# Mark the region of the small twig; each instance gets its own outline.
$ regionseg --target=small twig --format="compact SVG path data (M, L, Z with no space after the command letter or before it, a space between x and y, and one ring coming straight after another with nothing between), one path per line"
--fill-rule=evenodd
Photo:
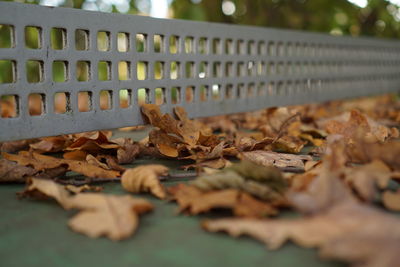
M193 178L199 176L195 173L191 172L184 172L186 173L182 173L170 174L166 176L159 176L160 180L167 180L176 179L189 178Z
M67 179L55 179L56 182L65 185L69 185L80 186L88 184L93 184L109 182L120 182L121 179L119 178L90 178L86 177L83 179L74 179L74 178L66 180Z
M302 115L298 112L297 113L291 116L284 121L281 125L278 131L277 135L274 139L271 144L272 144L278 141L284 134L286 129L291 121L295 118Z

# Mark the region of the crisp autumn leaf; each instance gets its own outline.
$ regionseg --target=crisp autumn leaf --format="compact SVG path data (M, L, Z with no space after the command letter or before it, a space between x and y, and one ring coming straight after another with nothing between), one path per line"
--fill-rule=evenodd
M122 196L118 196L95 193L82 193L71 197L68 203L70 208L80 209L81 211L71 219L68 224L74 231L79 232L93 238L105 235L112 240L120 240L128 238L134 233L138 226L139 220L138 215L151 211L153 209L153 205L144 199L134 198L128 195Z
M91 186L87 184L80 186L69 185L65 185L64 188L70 192L76 194L84 192L91 192L89 191L95 192L99 192L103 190L103 187L97 186Z
M99 178L117 178L120 174L118 171L108 170L92 165L86 162L74 160L69 160L57 158L36 153L30 153L25 151L21 151L18 155L3 153L3 157L9 160L14 161L21 165L26 166L33 166L33 168L39 171L56 168L62 166L67 166L69 170L82 174L88 177Z
M117 153L117 160L118 164L128 164L132 163L139 154L140 152L140 145L137 143L128 138L124 138L120 139L116 139L112 141L120 145L120 148L118 148Z
M385 207L390 210L395 211L400 211L400 190L396 191L398 192L385 191L382 195L382 201Z
M158 176L164 176L168 174L168 168L162 165L152 164L154 165L145 165L130 169L124 172L121 178L121 182L124 189L130 192L136 193L143 192L150 192L158 198L163 199L167 196L164 188L160 182Z
M312 157L305 155L299 155L279 153L270 151L256 150L255 151L243 152L240 158L248 160L260 165L267 166L274 166L281 169L285 170L304 171L304 161L311 161Z
M45 199L52 198L56 200L63 208L68 209L70 205L69 204L69 199L70 195L68 191L62 185L58 184L51 180L45 179L34 178L30 178L28 181L27 186L23 192L18 194L22 197L30 197L38 199Z
M89 153L98 153L99 151L106 150L117 150L121 146L111 141L110 142L105 132L100 131L89 134L86 134L77 138L77 139L68 146L65 150L68 151L73 151L80 150L85 151Z
M78 160L82 161L86 160L86 158L88 154L88 152L80 150L76 150L74 151L66 152L63 154L63 158L69 160Z
M184 184L179 184L176 186L168 188L168 190L172 196L173 199L176 200L180 207L179 212L186 212L191 215L194 215L207 212L213 209L219 208L230 209L235 216L244 217L262 217L276 214L278 210L271 205L271 204L257 200L248 194L234 189L229 189L217 191L205 192L193 186L189 186Z
M202 169L204 168L221 169L231 165L232 163L229 161L223 158L219 158L217 159L213 159L204 161L197 163L181 166L181 168L185 170L192 169Z
M18 151L23 150L29 149L29 145L38 141L38 139L27 139L25 140L11 141L0 143L0 151L2 152L13 153Z
M70 143L70 139L66 136L56 136L54 137L49 137L41 138L41 140L40 141L36 143L30 144L30 148L36 151L36 152L43 153L52 152L52 153L61 151Z
M151 211L153 209L153 205L144 199L134 198L128 195L122 196L118 196L95 193L81 193L71 196L65 187L50 180L38 179L31 179L26 189L20 195L24 197L42 198L53 198L65 209L79 209L81 211L71 219L68 224L73 230L84 234L90 237L98 237L104 235L113 240L119 240L124 239L132 235L137 228L139 221L138 215L144 213Z
M35 175L38 171L30 167L26 166L19 165L16 163L12 161L10 161L6 159L0 159L0 183L16 182L21 183L26 181L27 177Z
M86 157L86 162L90 164L101 168L106 170L110 170L110 168L107 164L103 163L97 159L97 158L90 154L89 153Z

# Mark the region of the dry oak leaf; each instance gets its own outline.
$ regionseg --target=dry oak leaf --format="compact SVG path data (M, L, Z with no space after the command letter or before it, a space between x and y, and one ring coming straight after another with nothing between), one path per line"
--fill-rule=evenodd
M103 190L103 187L99 186L91 186L87 184L80 186L69 185L71 184L67 185L65 185L64 188L70 192L76 194L84 192L92 191L93 192L99 192Z
M400 211L400 191L394 192L389 191L385 191L382 196L382 201L385 207L390 210L395 211Z
M153 165L145 165L130 169L124 172L121 178L122 187L126 190L130 192L136 193L143 192L151 192L155 196L163 200L166 196L166 193L164 187L160 182L158 177L168 175L168 168L162 165L151 164Z
M304 171L304 161L311 161L312 157L305 155L299 155L280 153L270 151L256 150L255 151L243 152L241 155L242 158L263 166L274 166L278 168L283 170Z
M69 207L69 201L70 195L63 185L58 184L51 180L46 179L34 178L30 178L28 181L27 186L23 192L18 194L22 197L30 197L38 199L45 199L52 198L56 200L63 208L68 209Z
M2 152L13 153L21 150L25 150L29 149L29 145L38 141L38 139L25 139L27 140L9 141L1 143L0 144L0 151Z
M0 159L0 183L9 182L15 182L22 183L26 181L27 177L35 175L38 171L30 167L20 165L12 161L10 161L6 159Z
M95 193L82 193L71 197L69 201L69 207L83 210L69 220L68 224L74 231L82 233L93 238L104 235L114 241L124 239L132 235L138 227L139 219L137 215L151 211L153 209L153 205L144 199L136 198L128 195L122 196L118 196Z
M63 150L70 142L69 138L66 136L55 136L53 137L49 137L41 138L41 140L40 141L36 143L30 144L30 148L36 151L37 152L43 153L50 152L59 152Z
M134 142L129 138L121 138L112 140L114 142L120 145L120 148L118 148L117 153L117 160L118 164L128 164L132 163L139 154L140 152L140 146L138 143Z
M118 171L108 170L92 165L86 162L74 160L69 160L57 158L36 153L30 153L25 151L21 151L18 155L3 153L3 157L9 160L14 161L21 165L26 166L33 166L34 169L40 171L48 169L53 169L62 166L68 166L68 170L76 172L84 175L88 177L99 178L117 178L120 174Z
M106 150L117 150L121 146L111 141L110 142L105 132L100 131L84 135L79 137L64 150L68 151L72 151L79 150L85 151L89 153L98 153L99 151Z
M207 212L213 209L218 208L231 209L235 216L244 217L263 217L277 214L277 210L271 205L265 202L259 201L248 194L234 189L219 190L219 191L204 192L197 188L196 187L183 184L179 184L176 186L168 188L169 193L172 194L172 198L179 204L179 212L186 212L191 215L194 215Z

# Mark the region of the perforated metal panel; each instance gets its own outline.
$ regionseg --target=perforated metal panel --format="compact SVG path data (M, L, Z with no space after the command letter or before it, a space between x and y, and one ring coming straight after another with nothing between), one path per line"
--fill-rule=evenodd
M175 104L185 107L191 117L198 117L254 110L270 106L287 105L388 92L400 89L400 42L374 39L341 37L294 31L176 20L167 20L136 16L93 12L63 8L53 8L0 2L0 27L9 32L10 39L0 45L0 72L11 72L10 78L0 81L1 108L9 110L8 104L13 107L14 112L1 112L0 125L0 140L19 139L136 125L143 123L139 108L140 102L145 101L160 104L164 112L171 112Z

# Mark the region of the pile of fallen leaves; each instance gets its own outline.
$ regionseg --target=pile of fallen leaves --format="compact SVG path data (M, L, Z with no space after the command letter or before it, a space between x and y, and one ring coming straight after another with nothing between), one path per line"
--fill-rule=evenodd
M131 196L134 194L148 192L160 199L177 202L179 213L190 215L213 213L231 217L202 221L201 226L209 232L224 231L233 236L248 235L261 241L271 249L277 249L288 239L301 246L319 248L321 257L346 261L357 266L400 266L400 256L397 252L400 245L400 219L384 210L400 212L400 143L399 139L400 105L394 95L292 107L272 108L256 112L208 118L196 121L189 119L184 109L176 107L172 114L162 114L157 105L146 104L141 107L144 118L153 127L147 138L137 142L127 138L112 139L112 132L94 132L1 143L0 178L1 183L18 182L28 184L18 196L40 199L54 199L64 210L75 209L80 210L68 223L72 229L92 237L107 236L114 241L130 237L137 227L140 215L150 211L155 207L147 200ZM127 168L138 158L161 158L175 160L185 160L182 169L195 169L197 178L166 188L161 180L171 177L168 167L160 165L144 165L134 168ZM100 193L102 188L92 183L118 181L128 193L122 197ZM279 212L292 209L304 215L298 219L278 219ZM85 179L75 180L77 174L85 176Z

